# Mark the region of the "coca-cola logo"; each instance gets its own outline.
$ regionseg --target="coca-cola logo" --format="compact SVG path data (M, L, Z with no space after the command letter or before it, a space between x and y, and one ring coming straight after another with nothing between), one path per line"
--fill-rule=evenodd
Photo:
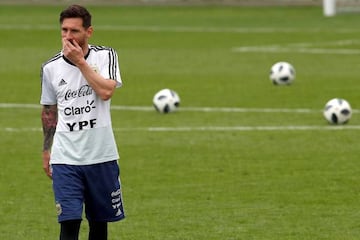
M67 90L65 94L65 100L68 100L83 97L87 96L92 95L93 91L93 90L90 86L86 84L87 85L82 85L79 89L75 90L70 90L72 89Z

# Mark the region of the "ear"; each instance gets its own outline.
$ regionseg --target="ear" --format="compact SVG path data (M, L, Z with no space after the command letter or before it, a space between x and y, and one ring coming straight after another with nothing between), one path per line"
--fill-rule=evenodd
M93 31L93 27L91 26L87 28L86 31L87 36L89 39L92 35Z

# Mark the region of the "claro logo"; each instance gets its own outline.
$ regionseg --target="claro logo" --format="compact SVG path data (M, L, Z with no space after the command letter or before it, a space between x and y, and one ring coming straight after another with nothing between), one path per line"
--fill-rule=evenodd
M79 89L75 90L70 90L72 89L67 90L65 94L65 100L68 100L83 97L88 96L93 94L93 90L90 86L86 84L87 85L82 85Z
M64 109L64 114L67 116L72 116L70 115L76 116L74 115L79 115L87 113L90 113L92 109L96 108L97 107L93 106L94 102L94 100L90 102L88 100L86 106L76 107L68 107Z

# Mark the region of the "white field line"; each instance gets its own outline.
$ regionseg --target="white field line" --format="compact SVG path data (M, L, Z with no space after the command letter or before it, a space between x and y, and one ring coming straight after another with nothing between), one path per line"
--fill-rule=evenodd
M328 125L314 126L288 125L290 126L283 125L281 126L204 126L190 127L186 126L180 127L147 127L125 128L114 128L114 131L124 132L125 131L137 131L160 132L183 132L196 131L200 132L213 131L221 132L232 131L316 131L349 130L360 130L360 125ZM271 113L297 113L301 114L320 113L320 110L308 109L285 109L263 108L221 108L199 107L182 107L181 111L211 112L248 112ZM41 105L35 104L1 103L0 103L0 108L10 109L14 108L21 109L40 109ZM123 106L115 105L111 107L113 110L134 111L155 111L153 107L141 106ZM39 127L26 127L22 128L6 127L0 127L0 132L40 132L43 130ZM352 110L355 112L360 112L359 110Z
M289 130L293 131L297 131L330 130L360 130L360 125L348 126L328 126L219 126L197 127L154 127L139 129L141 130L145 130L153 132L159 132L166 131L164 132L175 131L182 131L180 132L189 131L289 131ZM118 130L123 131L123 128Z
M320 110L308 109L299 109L277 108L240 108L232 107L234 108L226 107L181 107L179 111L205 112L245 112L243 113L250 112L256 112L263 113L261 112L267 113L265 112L272 113L309 113L320 112ZM127 111L155 111L153 106L128 106L112 105L111 108L112 110ZM8 109L12 108L33 109L39 109L41 108L40 104L30 104L8 103L0 103L0 108Z
M344 40L340 40L321 42L312 42L294 43L288 44L288 46L295 47L307 47L319 45L320 46L347 46L356 45L360 44L360 40L356 39L342 39Z
M233 48L232 51L237 52L258 52L265 53L263 52L272 53L298 53L319 54L331 54L350 55L358 55L360 54L360 50L358 49L341 49L323 48L319 48L293 47L289 47L267 46L256 46L252 47L248 46L249 47L241 47Z
M257 28L235 27L202 27L180 26L168 26L170 27L153 25L149 26L133 25L134 26L120 25L98 25L94 28L97 30L129 31L137 31L160 32L203 32L226 33L224 32L233 33L274 33L278 32L282 33L305 32L315 33L319 32L330 31L336 33L346 33L359 32L360 30L359 28L338 29L325 30L320 28L275 28L269 27ZM0 30L59 30L60 32L60 27L55 24L0 24Z
M337 125L315 126L304 126L298 125L300 126L210 126L188 127L148 127L126 128L114 128L113 130L116 132L132 132L136 131L155 132L218 132L225 132L232 131L230 132L239 131L243 132L256 131L328 131L351 130L360 130L360 125ZM0 132L16 133L27 132L40 132L43 130L40 128L28 127L23 128L5 127L0 128Z
M232 107L234 108L226 107L181 107L179 111L183 112L184 111L198 112L244 112L242 113L250 112L267 113L265 112L272 113L309 113L320 112L320 110L308 109L301 109L273 108L238 108ZM110 108L113 110L118 110L139 111L154 111L154 107L150 106L121 106L115 105Z
M249 112L262 113L319 113L323 110L310 109L304 108L296 108L292 109L288 108L248 108L226 107L181 107L178 111L185 112L189 111L192 112L222 112L245 113ZM110 110L125 111L146 111L144 112L155 111L153 106L130 106L112 105ZM0 103L0 109L9 109L13 108L28 109L40 109L42 105L38 104L32 104L10 103ZM360 110L352 109L353 113L359 113Z
M351 48L342 48L340 47L359 45L360 41L356 39L346 39L342 40L332 41L316 43L310 42L296 43L281 45L283 46L277 45L253 46L248 46L236 47L232 48L232 52L258 52L279 53L279 52L286 53L288 52L293 53L297 53L320 54L333 54L352 55L356 55L360 54L360 50L357 48L349 49ZM319 48L316 46L323 46L338 47L336 48Z

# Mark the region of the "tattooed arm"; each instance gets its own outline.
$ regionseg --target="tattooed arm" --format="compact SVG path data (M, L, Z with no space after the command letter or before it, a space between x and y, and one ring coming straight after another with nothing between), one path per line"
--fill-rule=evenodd
M42 120L43 134L44 139L43 140L43 150L42 154L43 162L43 168L46 174L48 175L51 179L52 175L49 162L50 160L50 151L52 143L56 128L57 120L57 105L44 105L42 110L42 114L41 116Z

